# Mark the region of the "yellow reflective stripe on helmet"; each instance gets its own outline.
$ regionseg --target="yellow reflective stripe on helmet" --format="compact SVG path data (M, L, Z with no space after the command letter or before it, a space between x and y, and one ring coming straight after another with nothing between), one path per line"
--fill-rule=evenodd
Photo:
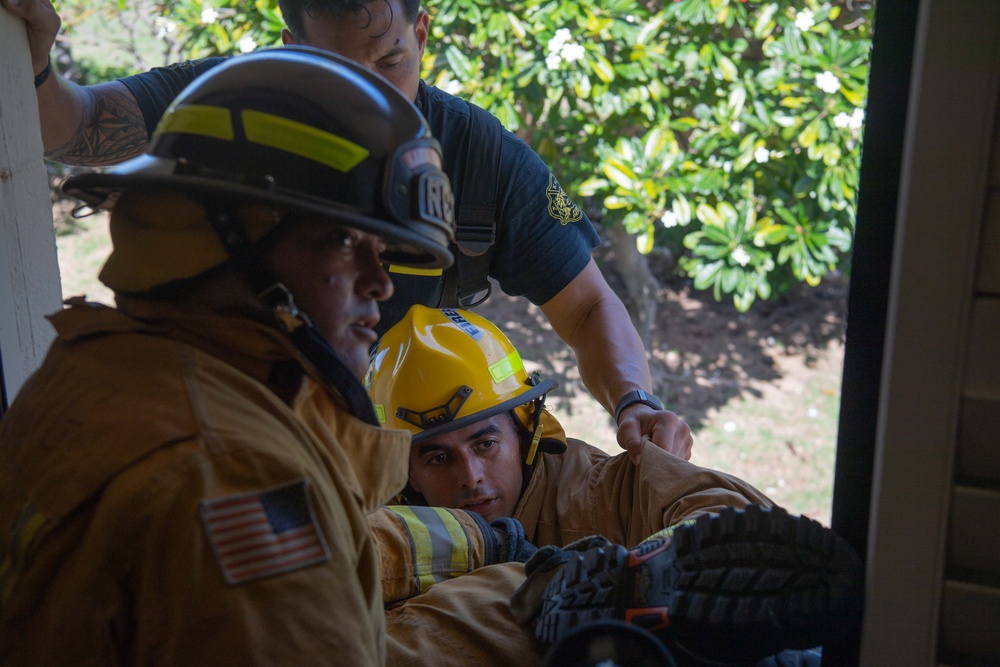
M182 105L175 108L162 119L155 131L156 135L172 133L192 134L230 141L235 137L230 111L225 108L206 105Z
M23 506L11 530L3 559L0 563L0 615L2 615L5 604L12 591L24 562L28 550L39 529L45 524L45 517L27 506Z
M388 269L388 273L402 274L420 276L437 276L442 275L443 270L439 268L431 269L423 269L414 267L402 266L391 264Z
M514 375L517 372L523 369L523 363L516 349L506 357L490 365L488 369L490 373L494 383L499 383Z
M392 506L388 508L401 518L410 536L414 559L414 575L420 592L426 591L434 583L465 574L469 572L469 551L470 547L467 535L458 520L446 509L416 506Z
M245 135L248 141L282 150L312 160L343 172L348 172L368 157L369 151L363 147L344 138L302 123L271 114L245 109L241 114Z
M378 420L379 424L384 425L386 422L386 417L385 408L383 404L373 404L377 420Z

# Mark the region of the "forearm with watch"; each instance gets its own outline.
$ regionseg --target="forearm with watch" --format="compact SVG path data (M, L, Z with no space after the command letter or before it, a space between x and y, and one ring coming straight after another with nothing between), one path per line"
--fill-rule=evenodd
M616 425L620 425L622 413L628 408L634 405L639 404L646 405L656 410L663 410L664 408L661 401L655 396L650 393L643 390L632 390L623 395L621 399L617 402L614 413L614 417Z

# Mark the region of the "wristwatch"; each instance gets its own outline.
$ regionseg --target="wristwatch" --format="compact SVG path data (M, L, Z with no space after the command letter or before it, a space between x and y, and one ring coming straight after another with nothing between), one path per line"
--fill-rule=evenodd
M615 423L619 423L621 413L628 407L636 403L641 403L651 407L657 410L662 410L664 405L654 396L642 390L634 390L626 393L619 401L615 409Z

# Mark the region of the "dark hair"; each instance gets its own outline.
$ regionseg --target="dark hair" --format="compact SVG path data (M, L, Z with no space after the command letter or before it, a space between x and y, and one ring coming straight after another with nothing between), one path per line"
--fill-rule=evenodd
M326 13L334 18L341 18L349 15L356 16L366 13L370 14L369 5L376 2L384 2L388 5L392 0L277 0L283 18L294 38L300 42L305 39L304 18L306 14L314 19ZM420 9L420 0L400 0L404 11L404 16L408 24L414 24Z

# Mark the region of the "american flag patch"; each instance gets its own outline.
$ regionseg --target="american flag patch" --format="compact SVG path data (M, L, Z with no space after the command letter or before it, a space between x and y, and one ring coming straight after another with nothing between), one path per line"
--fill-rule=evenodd
M200 505L201 520L226 581L233 585L298 569L329 560L330 555L322 534L317 527L308 491L308 482L304 480L270 490L202 501Z

